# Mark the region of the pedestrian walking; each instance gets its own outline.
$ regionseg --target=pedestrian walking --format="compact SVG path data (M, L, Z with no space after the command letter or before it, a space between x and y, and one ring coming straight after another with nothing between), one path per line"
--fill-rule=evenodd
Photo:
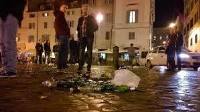
M176 48L177 60L177 64L178 70L181 70L181 60L180 56L183 45L183 36L181 32L179 31L178 30L177 34L176 38L177 36L176 41Z
M45 58L45 64L49 64L50 60L50 55L51 51L50 44L49 40L46 40L46 42L44 44Z
M53 63L57 63L58 57L59 46L57 42L53 47L53 51L55 56L55 62Z
M128 49L129 60L129 64L132 66L133 65L133 61L135 57L135 50L134 45L135 44L131 43L129 48Z
M1 77L16 77L17 70L16 69L17 57L16 38L17 29L21 26L21 22L23 18L23 14L26 3L26 0L0 0L0 45L2 53L2 63L4 70L0 76Z
M36 48L36 63L42 64L42 56L43 50L43 46L40 40L36 43L35 50Z
M176 40L176 34L174 31L170 34L169 38L168 45L166 49L167 59L168 71L175 71L175 54L176 46L175 48Z
M58 53L57 68L61 70L61 69L65 69L67 66L68 47L68 39L70 36L70 29L68 24L65 18L65 14L63 13L65 13L67 8L68 8L68 6L65 1L66 0L56 0L54 3L54 13L55 19L54 26L56 34L56 38L58 39L59 48L58 49Z
M80 17L78 21L78 25L77 28L79 41L80 45L79 64L78 72L80 73L82 71L83 67L84 64L86 59L85 58L86 52L85 50L87 46L88 59L87 64L87 72L90 73L91 71L92 57L92 53L94 37L94 32L98 30L98 26L96 21L94 17L88 13L89 9L88 5L82 5L82 16Z

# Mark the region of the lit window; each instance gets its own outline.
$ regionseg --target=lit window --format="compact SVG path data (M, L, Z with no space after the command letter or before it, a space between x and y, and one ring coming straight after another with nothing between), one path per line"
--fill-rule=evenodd
M139 11L132 10L130 11L128 11L128 23L136 23L137 21L138 16L137 18L137 12Z
M47 17L48 15L47 11L46 13L43 13L43 17Z

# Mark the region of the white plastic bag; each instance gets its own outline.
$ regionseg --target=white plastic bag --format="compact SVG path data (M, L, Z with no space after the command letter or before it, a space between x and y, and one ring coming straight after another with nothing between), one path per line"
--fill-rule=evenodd
M112 79L111 83L117 86L125 85L131 88L131 90L133 90L137 88L141 79L137 75L130 71L126 69L120 69L122 70L117 70L115 71L113 81Z

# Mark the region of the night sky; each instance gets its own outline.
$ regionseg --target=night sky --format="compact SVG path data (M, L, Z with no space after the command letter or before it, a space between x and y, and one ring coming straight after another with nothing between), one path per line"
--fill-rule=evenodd
M183 9L184 5L183 4L183 0L155 0L156 2L156 7L155 11L156 15L156 19L154 25L154 27L163 27L168 26L169 22L174 21L176 19L177 15L182 14L183 14Z

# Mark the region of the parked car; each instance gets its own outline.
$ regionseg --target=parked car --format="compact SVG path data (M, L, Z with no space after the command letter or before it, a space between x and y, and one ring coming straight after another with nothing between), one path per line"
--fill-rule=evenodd
M152 68L154 66L162 66L162 65L166 66L167 64L167 55L165 53L166 48L164 46L160 46L155 48L147 54L146 60L146 64L145 64L148 68ZM185 68L194 68L192 69L197 70L200 65L200 53L194 52L191 51L186 48L182 48L181 54L179 56L181 59L181 66ZM175 62L177 66L177 54L175 57Z

